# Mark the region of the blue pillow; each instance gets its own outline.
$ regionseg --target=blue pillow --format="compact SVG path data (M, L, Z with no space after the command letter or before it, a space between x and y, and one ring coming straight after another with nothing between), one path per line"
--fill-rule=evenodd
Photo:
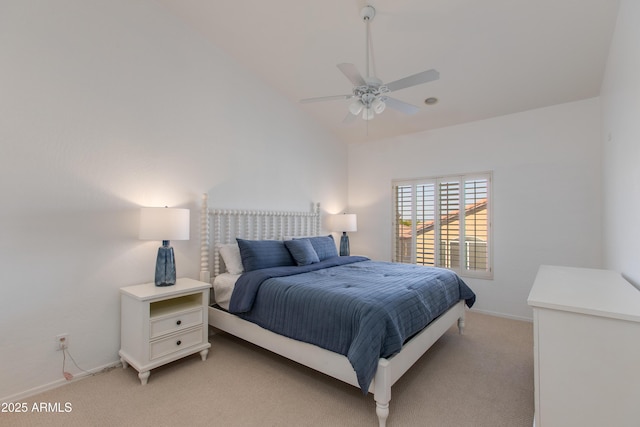
M337 250L332 234L327 236L323 236L311 237L303 238L309 240L315 251L320 261L329 258L333 257L338 256Z
M307 265L319 262L320 260L316 252L309 239L300 239L296 240L290 240L283 242L299 266Z
M287 266L296 266L294 260L284 244L284 242L279 240L248 240L237 238L237 240L243 265L245 272L272 267Z

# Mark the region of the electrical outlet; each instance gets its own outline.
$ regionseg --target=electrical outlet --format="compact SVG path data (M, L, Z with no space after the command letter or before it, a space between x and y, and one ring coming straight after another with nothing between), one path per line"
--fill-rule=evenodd
M63 350L67 349L69 345L69 334L64 333L66 334L61 334L56 336L55 338L56 346L56 350L60 351Z

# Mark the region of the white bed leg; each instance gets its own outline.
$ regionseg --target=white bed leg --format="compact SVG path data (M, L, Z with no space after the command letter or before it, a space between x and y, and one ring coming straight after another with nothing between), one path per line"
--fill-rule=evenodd
M374 397L376 404L376 412L379 422L379 427L385 427L387 419L389 415L389 403L391 399L391 390L392 382L389 362L387 359L381 358L378 362L378 366L373 385Z
M388 417L389 413L389 402L385 403L379 402L376 401L376 413L378 417L379 423L379 427L385 427L386 425L386 421Z
M459 318L458 319L458 324L459 334L462 335L464 334L465 320L464 315Z

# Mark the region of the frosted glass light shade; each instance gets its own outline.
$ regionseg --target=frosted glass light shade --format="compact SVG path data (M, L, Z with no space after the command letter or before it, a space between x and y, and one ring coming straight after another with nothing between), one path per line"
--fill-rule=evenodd
M357 231L357 218L356 214L340 214L332 216L332 231L341 232L353 232Z
M376 99L372 104L373 110L374 108L375 113L380 114L385 110L386 104L378 98L376 98Z
M359 100L358 100L354 102L349 106L349 112L350 110L351 114L356 115L360 114L363 108L363 105L361 101Z
M372 120L374 117L374 112L372 108L365 108L364 107L362 116L364 120Z
M190 213L189 209L158 207L147 207L141 208L140 217L139 240L157 240L161 241L168 240L189 240L190 222Z

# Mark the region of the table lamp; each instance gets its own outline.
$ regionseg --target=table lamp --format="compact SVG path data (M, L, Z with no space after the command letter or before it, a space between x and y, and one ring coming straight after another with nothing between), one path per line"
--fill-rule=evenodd
M158 250L155 274L155 286L171 286L176 284L176 271L174 253L173 248L169 245L171 240L189 240L190 220L190 213L189 209L172 208L164 207L147 207L141 208L140 215L140 221L139 238L142 240L162 240L162 245Z
M342 232L340 243L340 256L350 256L349 239L346 232L353 232L357 231L357 218L356 214L340 214L332 216L332 231Z

